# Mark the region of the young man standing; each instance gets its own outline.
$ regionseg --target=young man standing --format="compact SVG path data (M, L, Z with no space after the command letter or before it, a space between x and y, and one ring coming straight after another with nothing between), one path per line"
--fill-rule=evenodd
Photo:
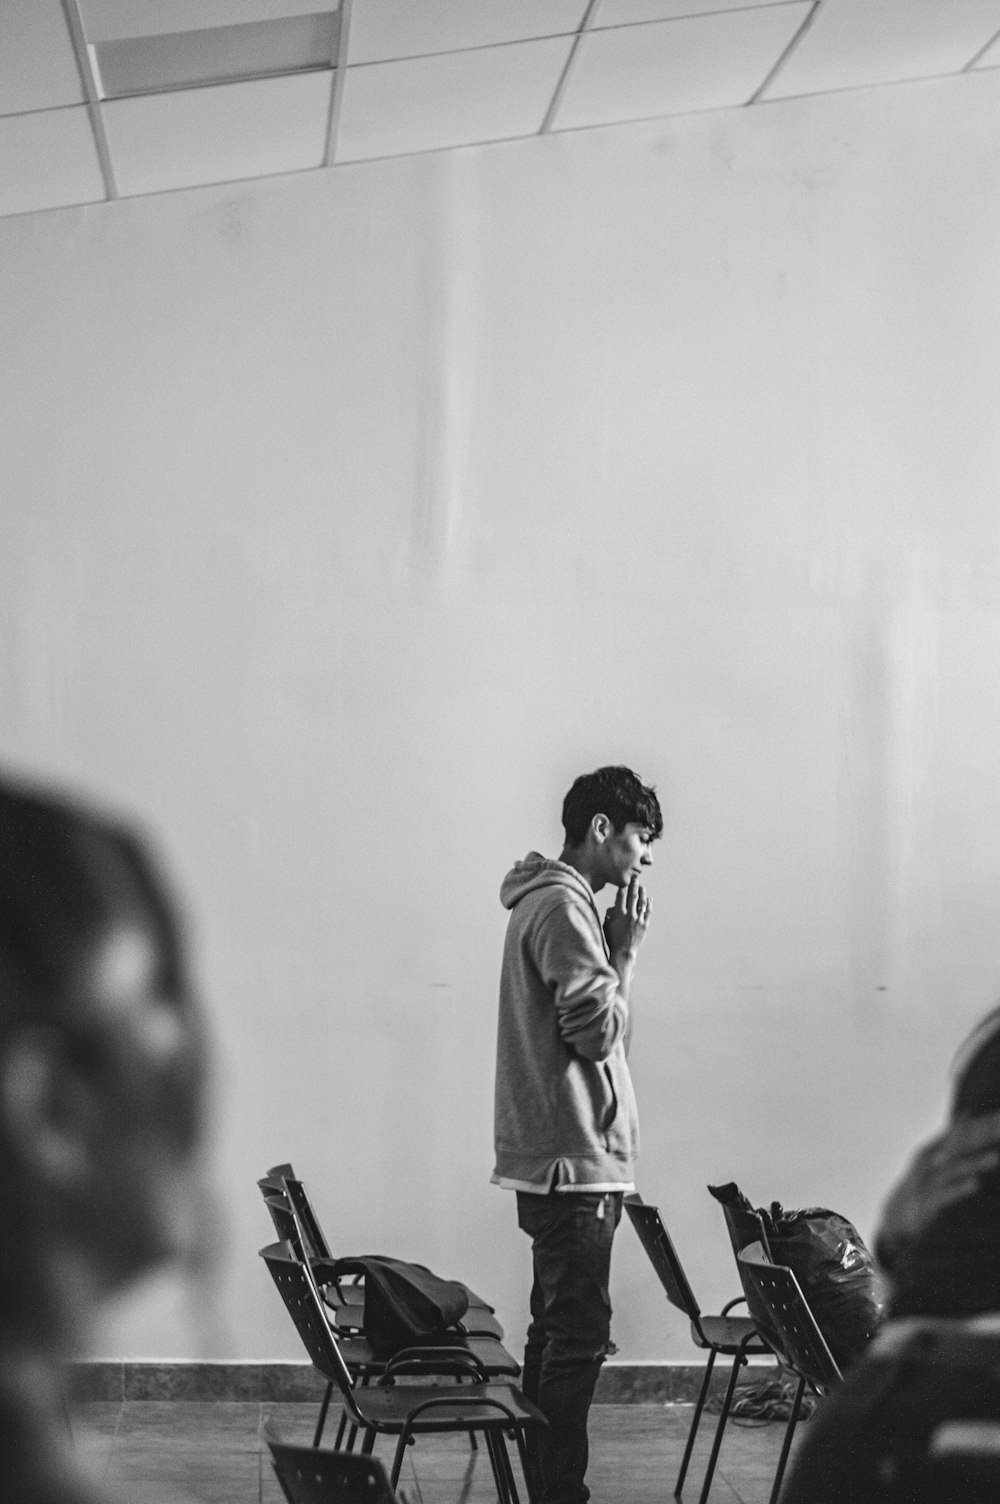
M500 987L495 1109L496 1184L516 1190L519 1224L532 1240L533 1283L522 1387L550 1422L539 1437L537 1456L541 1504L585 1504L588 1412L610 1334L609 1256L625 1193L632 1190L638 1134L634 1099L626 1056L631 1034L630 994L637 955L649 923L650 903L639 880L664 825L657 796L630 769L614 765L576 779L563 804L565 846L558 861L532 852L509 872L501 887L501 901L510 911ZM609 883L619 891L602 922L594 896Z

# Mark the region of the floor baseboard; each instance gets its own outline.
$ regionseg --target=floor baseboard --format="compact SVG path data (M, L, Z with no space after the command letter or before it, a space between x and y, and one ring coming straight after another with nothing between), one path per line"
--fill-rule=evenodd
M152 1362L99 1360L70 1364L68 1384L74 1402L175 1400L198 1401L288 1402L321 1400L326 1386L309 1362ZM704 1365L696 1363L642 1363L608 1362L601 1371L595 1403L686 1403L695 1401L704 1375ZM728 1378L728 1363L722 1362L713 1375L712 1390L722 1390ZM771 1368L770 1360L752 1361L746 1377L751 1381L759 1377L760 1362Z

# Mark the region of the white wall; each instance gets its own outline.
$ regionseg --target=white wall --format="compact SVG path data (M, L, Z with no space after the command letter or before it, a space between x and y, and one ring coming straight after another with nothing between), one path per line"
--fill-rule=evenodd
M493 1294L516 1347L525 1316L529 1255L509 1195L488 1186L500 876L530 845L557 850L560 797L578 771L622 759L660 786L669 815L653 878L655 923L642 958L634 1065L644 1130L641 1190L663 1203L706 1306L734 1293L732 1261L706 1182L737 1178L755 1201L833 1204L870 1234L881 1195L912 1145L942 1114L948 1054L1000 985L1000 522L998 76L961 78L8 220L0 224L0 750L11 763L60 774L139 810L161 835L190 896L219 1047L217 1158L225 1249L217 1284L183 1307L168 1285L144 1293L104 1336L105 1351L147 1356L298 1357L298 1343L254 1253L269 1233L254 1181L269 1162L293 1157L341 1248L408 1252ZM624 1358L691 1356L685 1323L665 1310L628 1228L618 1249L616 1338Z

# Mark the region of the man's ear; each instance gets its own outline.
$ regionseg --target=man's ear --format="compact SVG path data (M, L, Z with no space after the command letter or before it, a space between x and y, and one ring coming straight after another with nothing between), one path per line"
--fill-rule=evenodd
M602 844L612 832L612 824L608 816L602 813L598 813L593 816L590 827L592 833L597 843Z
M22 1030L5 1050L0 1064L0 1111L6 1136L17 1148L22 1164L54 1188L81 1183L90 1165L90 1126L93 1120L93 1096L70 1056L69 1041L55 1027L37 1026Z

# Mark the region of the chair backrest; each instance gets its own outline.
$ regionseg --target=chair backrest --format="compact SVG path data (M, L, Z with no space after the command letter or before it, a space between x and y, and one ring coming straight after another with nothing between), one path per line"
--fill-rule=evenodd
M323 1302L307 1262L297 1260L292 1252L283 1242L260 1249L260 1256L265 1263L293 1321L310 1359L321 1374L339 1387L349 1406L353 1411L353 1382L324 1310Z
M284 1181L286 1177L294 1176L294 1170L291 1164L287 1163L273 1166L256 1182L265 1198L270 1195L276 1194L285 1195Z
M298 1259L303 1259L304 1255L299 1228L292 1208L286 1197L276 1195L265 1198L265 1203L279 1240L289 1244Z
M723 1204L723 1210L730 1239L734 1254L737 1258L743 1250L752 1244L759 1244L767 1257L771 1257L770 1249L762 1216L759 1212L732 1202Z
M691 1321L700 1326L700 1307L657 1207L643 1202L636 1193L625 1196L624 1204L626 1212L662 1285L670 1303L685 1314Z
M357 1453L333 1452L283 1442L269 1423L264 1423L262 1433L270 1451L275 1473L289 1504L394 1504L396 1499L381 1459Z
M285 1192L297 1219L306 1253L310 1259L318 1259L329 1260L333 1257L303 1182L294 1176L286 1176L284 1180Z
M816 1322L792 1269L771 1263L762 1244L750 1245L739 1254L738 1261L751 1315L760 1329L762 1325L767 1340L772 1342L772 1333L777 1339L780 1354L818 1393L824 1393L840 1382L841 1373Z

